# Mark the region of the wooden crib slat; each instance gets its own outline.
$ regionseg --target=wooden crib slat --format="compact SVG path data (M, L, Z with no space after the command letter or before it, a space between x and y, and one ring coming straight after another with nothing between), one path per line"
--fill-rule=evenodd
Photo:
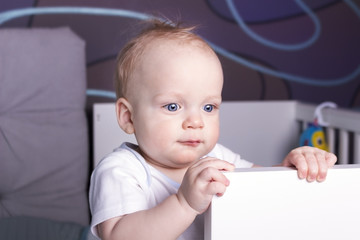
M340 130L339 135L339 150L338 163L341 164L347 164L350 162L348 161L349 155L349 134L348 132L344 130Z
M329 149L329 152L335 153L335 129L330 127L327 127L326 130L326 138Z
M354 136L354 164L359 164L360 162L360 133L355 133Z

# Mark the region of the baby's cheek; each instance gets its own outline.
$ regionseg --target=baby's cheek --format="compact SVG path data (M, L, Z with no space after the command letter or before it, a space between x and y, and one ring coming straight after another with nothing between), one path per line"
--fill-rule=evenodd
M210 124L210 125L207 129L207 140L213 143L216 143L218 141L220 132L219 131L219 124L215 122L216 123Z

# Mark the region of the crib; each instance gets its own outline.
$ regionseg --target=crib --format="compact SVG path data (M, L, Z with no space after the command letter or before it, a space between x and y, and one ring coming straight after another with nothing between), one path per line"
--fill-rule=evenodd
M328 124L325 130L330 151L338 155L338 162L336 166L329 170L326 181L322 183L315 182L311 183L298 179L296 170L280 167L268 167L245 169L237 169L233 172L224 173L231 182L223 197L214 197L210 206L204 215L205 222L204 226L205 240L238 239L277 239L281 240L294 239L358 239L360 235L360 230L358 226L360 215L360 187L360 112L352 111L338 108L334 109L322 109L323 118ZM244 101L242 102L224 102L220 108L220 143L241 154L244 158L264 166L279 164L287 152L298 145L300 134L314 118L314 112L317 106L294 101ZM136 143L134 136L123 133L119 128L116 121L114 103L103 103L94 105L94 164L96 165L103 156L124 141Z

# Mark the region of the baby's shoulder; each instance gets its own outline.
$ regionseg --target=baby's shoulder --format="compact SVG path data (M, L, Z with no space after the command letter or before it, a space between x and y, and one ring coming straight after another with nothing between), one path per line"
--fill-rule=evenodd
M96 168L100 168L104 169L116 167L131 167L138 166L139 164L137 158L130 150L123 148L119 147L112 152L106 155L102 159L96 167Z
M93 176L95 177L118 178L120 177L125 178L133 178L139 181L147 181L147 172L145 168L144 169L144 164L138 155L130 149L125 148L123 147L119 147L112 152L106 155L98 164L95 168L93 172Z

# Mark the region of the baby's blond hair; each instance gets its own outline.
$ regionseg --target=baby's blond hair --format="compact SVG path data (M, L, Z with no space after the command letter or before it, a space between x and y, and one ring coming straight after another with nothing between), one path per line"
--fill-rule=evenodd
M192 32L197 27L193 26L187 27L182 27L180 23L176 24L169 21L162 21L155 19L145 22L149 25L141 33L127 43L122 49L117 57L115 77L115 86L117 98L124 97L126 96L128 82L135 68L136 63L138 63L146 47L154 40L163 39L176 40L182 43L187 43L195 41L200 43L199 45L208 49L213 52L212 48L199 36Z

